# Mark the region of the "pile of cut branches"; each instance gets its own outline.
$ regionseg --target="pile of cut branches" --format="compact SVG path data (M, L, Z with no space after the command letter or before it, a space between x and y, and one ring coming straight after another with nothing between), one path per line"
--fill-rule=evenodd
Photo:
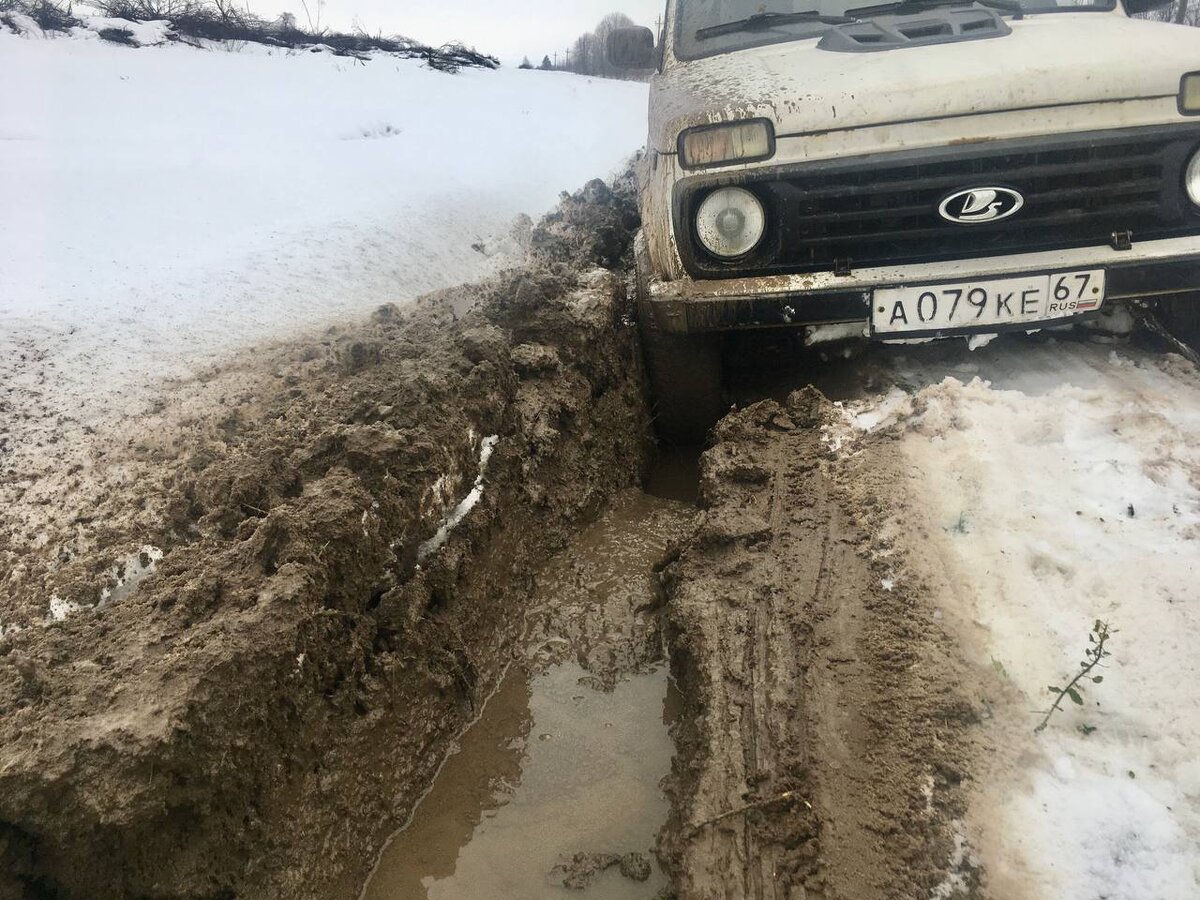
M423 59L432 69L454 74L464 68L500 68L499 59L456 42L435 47L401 36L372 35L362 31L347 33L329 30L316 23L304 28L288 13L273 21L263 20L231 0L91 0L88 4L103 16L132 22L167 21L172 31L171 39L251 42L293 50L326 49L336 55L368 61L373 51L404 58ZM44 31L64 32L83 24L69 0L0 0L0 24L18 32L22 31L17 16L28 16ZM136 46L129 32L110 27L105 38Z

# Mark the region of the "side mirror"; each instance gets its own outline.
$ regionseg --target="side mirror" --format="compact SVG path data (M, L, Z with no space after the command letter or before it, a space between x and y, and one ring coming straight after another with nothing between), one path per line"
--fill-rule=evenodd
M610 64L616 68L629 69L653 69L658 65L654 45L655 41L653 33L648 27L626 27L613 30L609 35L607 41L607 53Z
M1124 5L1127 12L1131 15L1136 15L1167 6L1172 4L1173 0L1124 0Z

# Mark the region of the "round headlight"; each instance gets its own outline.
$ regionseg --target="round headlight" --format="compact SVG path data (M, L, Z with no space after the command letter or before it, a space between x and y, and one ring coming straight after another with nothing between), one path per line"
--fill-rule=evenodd
M1188 195L1193 204L1200 206L1200 151L1197 151L1191 158L1186 170L1185 177L1185 184Z
M696 226L699 239L707 250L718 257L730 259L745 255L755 248L765 232L766 218L762 204L753 194L743 188L727 187L716 190L702 202L696 216Z

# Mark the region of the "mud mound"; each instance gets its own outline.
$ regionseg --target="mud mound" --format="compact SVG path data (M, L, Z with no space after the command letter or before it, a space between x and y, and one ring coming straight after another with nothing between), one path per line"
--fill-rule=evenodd
M42 553L8 553L19 566L3 583L0 649L0 897L118 898L354 897L380 840L408 813L455 736L496 681L537 567L615 491L639 479L649 432L623 278L609 271L541 261L488 284L444 292L403 311L384 305L367 323L237 360L182 403L168 396L153 423L126 423L127 441L96 452L88 482L94 502L81 539L79 516L47 517ZM613 195L594 190L552 226L565 245L590 246L571 229L609 215ZM569 258L595 258L600 251L585 248Z
M535 253L551 262L568 263L576 267L612 266L627 255L640 222L635 174L630 170L620 176L612 186L599 179L588 182L583 189L572 195L564 194L558 210L546 217L532 232L532 246Z
M701 502L705 510L697 536L667 573L672 666L689 707L674 735L680 751L672 781L674 821L664 836L663 851L674 870L679 897L805 897L814 900L897 900L931 896L969 896L978 878L958 851L957 824L964 812L969 739L982 707L973 700L970 675L915 586L900 589L889 584L883 563L872 560L870 540L851 511L878 501L851 495L821 442L819 427L829 413L825 398L813 390L793 395L786 407L768 400L725 418L702 462Z

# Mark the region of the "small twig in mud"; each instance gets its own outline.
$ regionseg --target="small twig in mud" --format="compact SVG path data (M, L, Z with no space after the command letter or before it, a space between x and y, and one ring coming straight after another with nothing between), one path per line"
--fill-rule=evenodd
M737 807L693 825L689 830L689 835L693 835L705 828L720 821L757 809L798 799L807 809L811 810L812 806L808 801L798 796L798 791L788 791L774 797L754 802Z
M1097 619L1089 636L1089 647L1085 652L1085 659L1080 663L1081 669L1065 687L1049 686L1048 690L1057 695L1053 704L1035 730L1038 734L1046 728L1053 713L1058 710L1064 697L1068 697L1077 705L1083 706L1081 681L1088 676L1093 683L1098 684L1103 681L1103 676L1090 674L1103 660L1112 654L1105 649L1108 640L1116 631L1110 628L1109 624Z

